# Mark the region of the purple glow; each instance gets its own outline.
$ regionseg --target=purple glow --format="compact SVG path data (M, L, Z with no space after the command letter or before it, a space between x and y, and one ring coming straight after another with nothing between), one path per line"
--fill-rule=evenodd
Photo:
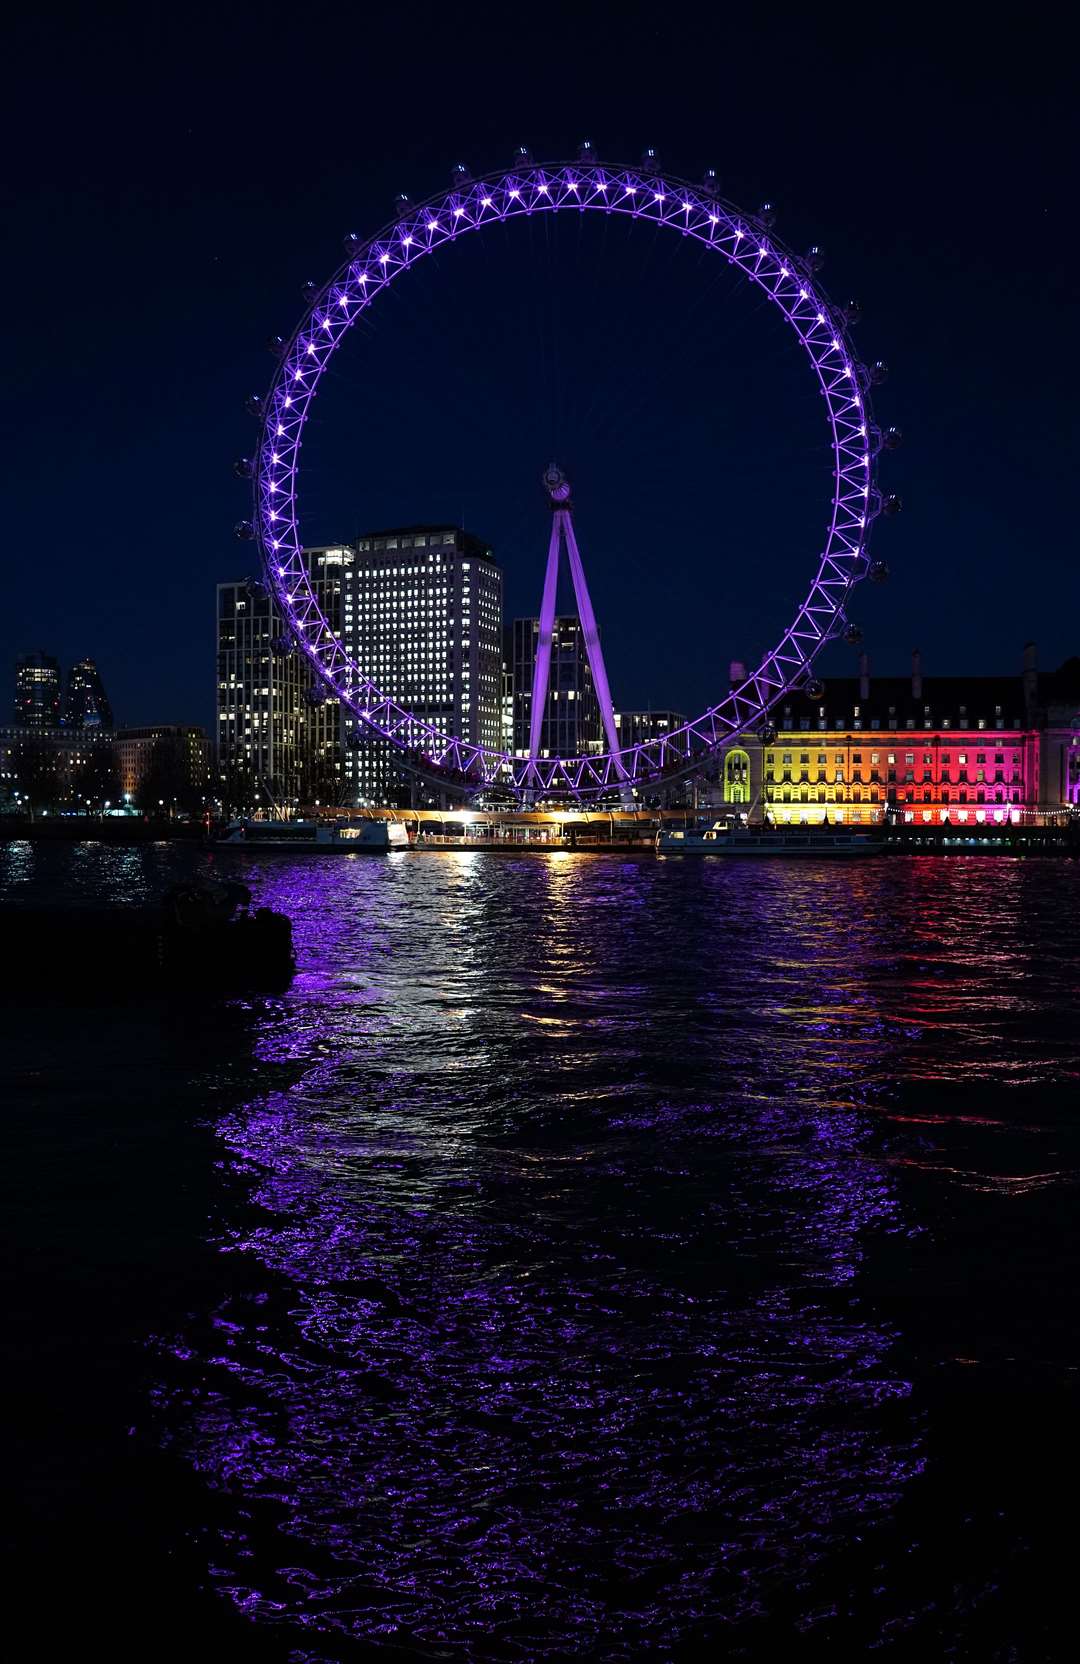
M562 520L573 584L586 645L586 650L608 745L618 764L618 738L614 723L613 705L599 640L599 633L586 582L570 509L558 511L556 518Z
M866 512L876 472L863 400L850 391L857 367L844 331L827 323L828 310L789 250L750 242L735 210L712 194L702 196L684 181L642 177L632 169L615 169L621 193L610 199L607 170L578 164L489 176L427 202L371 240L335 274L335 284L367 286L355 312L342 303L340 314L311 313L277 370L266 404L267 424L259 449L255 522L271 581L301 646L332 691L373 729L401 747L400 731L409 731L414 746L478 787L497 782L519 792L561 792L583 799L631 782L684 772L706 754L722 752L742 730L755 725L808 672L852 586L866 575L868 529L878 511ZM501 200L500 218L529 213L542 197L544 208L619 212L676 230L721 253L776 305L797 336L824 396L832 456L832 518L813 580L791 626L750 675L700 716L659 740L619 750L610 732L605 755L564 759L521 758L443 734L379 692L351 661L326 624L302 567L297 508L300 440L319 381L344 334L378 291L421 257L496 218L481 218L481 210ZM268 552L282 544L296 573L296 596L284 597ZM283 440L285 475L271 478L270 467L283 461L266 436ZM395 236L413 252L392 261L385 242ZM355 266L374 261L381 269L374 284ZM636 204L636 194L647 191L652 199L647 210ZM268 535L270 519L282 523L281 535ZM284 394L284 384L297 386L295 399ZM296 380L301 361L308 374Z
M543 718L548 695L551 648L556 602L559 553L561 529L558 514L553 519L541 606L530 715L530 754L535 757L539 751Z

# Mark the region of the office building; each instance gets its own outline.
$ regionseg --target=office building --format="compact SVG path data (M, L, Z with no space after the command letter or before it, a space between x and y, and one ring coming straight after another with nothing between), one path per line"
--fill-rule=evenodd
M321 610L361 676L369 678L383 694L400 702L419 719L401 737L422 750L424 725L499 750L502 730L502 575L487 544L472 534L448 526L407 526L364 534L354 544L306 550L310 580ZM308 728L327 776L335 748L346 803L378 804L398 800L416 790L416 778L403 768L396 749L317 689Z
M98 728L107 730L113 728L113 714L100 674L94 661L86 657L70 667L63 699L62 718L63 726L70 729Z
M61 702L61 674L58 660L43 652L26 654L17 661L14 723L17 728L48 729L60 726Z
M80 805L84 788L89 788L96 772L109 767L113 734L103 729L69 730L59 727L12 726L0 728L0 801L7 810L32 807L36 810Z
M514 752L514 629L512 625L503 627L502 636L500 717L500 748L506 752Z
M502 575L486 543L470 533L446 526L412 526L364 534L353 543L309 548L304 552L312 589L324 617L360 674L411 711L418 720L401 738L421 749L424 741L421 724L498 750L502 744ZM218 586L218 772L241 768L268 782L267 801L350 806L409 801L418 789L417 777L402 766L399 750L367 728L327 690L296 652L276 604L254 584L234 583Z
M670 710L653 711L649 710L615 710L614 719L621 749L655 740L664 737L685 724L687 719L683 714Z
M603 730L580 622L576 615L557 616L553 628L548 694L539 748L541 757L598 754L604 750ZM539 618L517 618L513 627L513 752L521 757L529 753L533 677L539 636Z
M110 737L116 755L123 795L134 800L149 769L164 749L168 757L168 772L176 776L177 784L187 791L201 796L209 793L211 756L210 739L202 726L181 724L161 724L117 729Z
M218 771L227 796L247 796L266 807L295 803L301 792L305 759L307 695L311 685L311 672L295 651L276 607L262 586L247 579L217 585L217 719L215 735Z

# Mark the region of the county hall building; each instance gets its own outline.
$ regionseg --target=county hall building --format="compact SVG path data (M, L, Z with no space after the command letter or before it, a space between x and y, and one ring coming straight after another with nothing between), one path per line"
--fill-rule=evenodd
M724 757L722 780L724 801L755 808L768 822L873 824L890 814L908 824L991 824L1020 819L1026 813L1080 807L1080 659L1071 659L1058 671L1040 674L1031 645L1025 649L1022 674L1010 677L924 677L917 652L908 678L872 678L864 655L857 678L828 678L814 694L791 695L771 714L776 737L746 734Z

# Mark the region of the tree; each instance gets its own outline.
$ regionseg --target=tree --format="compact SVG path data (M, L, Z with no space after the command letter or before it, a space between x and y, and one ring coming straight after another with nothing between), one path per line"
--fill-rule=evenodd
M19 740L14 750L13 767L18 790L31 806L42 808L53 807L59 800L62 794L58 765L58 751L48 740L34 735Z
M89 799L89 809L100 810L106 802L118 803L122 795L122 777L116 750L110 745L93 746L86 762L77 772L72 783L77 806L84 806Z
M256 804L256 783L253 772L248 765L232 762L222 768L219 778L219 794L224 815L228 819L249 815Z
M334 764L334 757L329 747L319 747L311 746L305 751L299 768L298 793L302 806L310 807L317 803L323 806L338 804L342 791L342 779Z
M147 766L138 785L136 796L137 805L145 814L172 813L178 810L191 813L199 812L203 804L203 791L191 779L184 739L175 735L163 735L154 742Z

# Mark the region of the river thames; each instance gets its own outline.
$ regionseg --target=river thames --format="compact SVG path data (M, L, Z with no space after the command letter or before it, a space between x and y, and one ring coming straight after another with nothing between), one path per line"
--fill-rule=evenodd
M39 1657L91 1637L112 1657L225 1656L319 1664L357 1658L475 1660L917 1657L1018 1661L1052 1659L1072 1600L1078 1368L1076 1207L1080 1151L1080 865L1051 859L898 857L860 863L734 863L574 854L208 857L173 846L47 848L0 845L2 894L148 900L192 867L239 878L293 919L300 970L284 996L109 1001L90 964L57 964L54 985L6 1002L3 1046L8 1535Z

